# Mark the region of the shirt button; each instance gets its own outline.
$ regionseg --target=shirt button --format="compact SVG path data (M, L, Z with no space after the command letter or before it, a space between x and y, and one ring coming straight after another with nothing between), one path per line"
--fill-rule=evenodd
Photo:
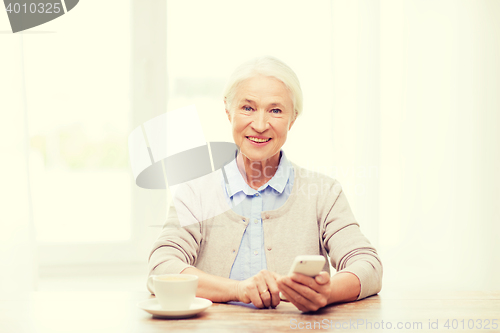
M254 254L257 255L258 253L258 251L254 251Z
M270 251L273 249L270 247L268 247L267 250Z
M255 193L254 196L257 197L259 196L259 193Z
M254 223L257 224L258 223L258 219L254 219Z
M270 217L269 213L268 215L267 213L265 216L266 219L269 219Z

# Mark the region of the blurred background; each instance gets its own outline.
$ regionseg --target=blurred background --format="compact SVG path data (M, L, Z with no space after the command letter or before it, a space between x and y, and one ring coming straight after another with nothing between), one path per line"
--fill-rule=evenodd
M207 141L233 141L221 96L225 81L237 65L260 54L277 56L297 72L304 94L304 111L292 129L284 148L289 159L306 168L329 174L340 181L362 230L379 251L384 265L384 290L498 290L500 278L500 66L500 1L401 0L231 1L226 0L104 1L86 0L65 16L21 33L11 34L6 12L0 12L0 132L2 184L0 188L0 290L114 290L145 291L149 251L165 219L169 196L166 190L148 190L137 187L129 167L127 140L129 132L153 117L185 105L196 104Z

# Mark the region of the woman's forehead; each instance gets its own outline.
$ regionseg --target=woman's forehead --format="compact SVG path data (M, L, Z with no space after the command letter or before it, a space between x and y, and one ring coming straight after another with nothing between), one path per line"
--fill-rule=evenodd
M284 106L288 106L292 103L290 91L283 82L273 77L258 75L241 82L236 89L235 97L238 102L253 102L257 103L263 101L265 101L270 104L281 104Z

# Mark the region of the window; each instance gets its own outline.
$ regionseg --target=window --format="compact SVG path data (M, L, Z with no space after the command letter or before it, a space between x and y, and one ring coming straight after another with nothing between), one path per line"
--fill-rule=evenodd
M24 34L24 61L30 144L30 171L34 221L36 227L40 264L61 264L113 260L119 260L120 251L97 251L98 246L129 246L133 240L131 178L129 173L127 139L130 130L131 116L130 96L131 34L130 2L108 1L99 5L99 10L93 5L82 4L62 18L48 23L36 29L46 33ZM105 24L111 10L114 14L112 25ZM89 25L89 16L93 22Z

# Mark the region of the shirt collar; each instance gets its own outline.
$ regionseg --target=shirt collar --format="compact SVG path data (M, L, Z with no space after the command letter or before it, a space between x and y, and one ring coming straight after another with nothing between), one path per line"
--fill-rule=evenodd
M236 158L224 167L229 186L226 185L226 189L230 197L241 191L248 195L252 195L258 192L246 183L237 166ZM268 185L278 192L282 193L289 179L291 166L283 151L281 149L281 156L277 171L273 177L265 184L260 187L258 191L264 190Z

